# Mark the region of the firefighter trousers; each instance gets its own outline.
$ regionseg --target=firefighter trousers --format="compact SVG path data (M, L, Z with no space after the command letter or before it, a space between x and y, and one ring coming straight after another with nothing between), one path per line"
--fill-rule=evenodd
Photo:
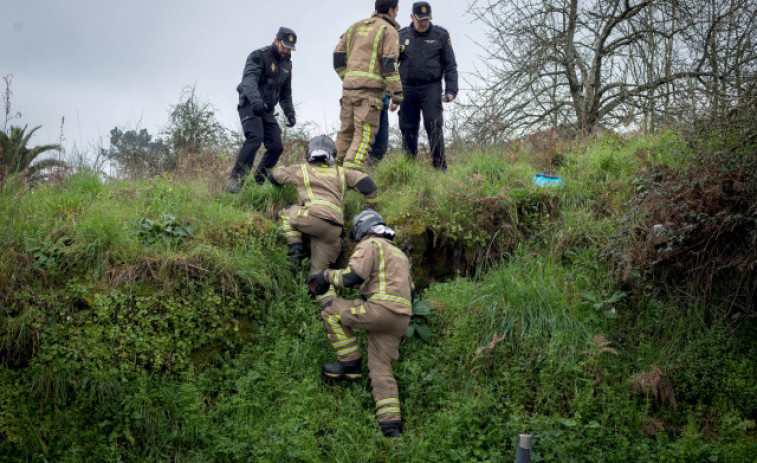
M310 268L311 272L326 269L332 264L336 262L341 251L342 245L341 235L342 227L315 216L310 215L308 209L297 205L293 205L279 211L279 225L286 236L287 242L291 247L303 246L303 234L309 235L311 253Z
M342 162L344 167L362 170L373 145L379 126L381 110L383 106L381 90L369 90L345 90L342 97L340 117L341 121L341 127L338 133L336 142L337 154L337 160Z
M410 316L397 314L376 303L360 299L350 300L333 297L334 293L330 290L326 298L318 301L323 309L321 315L329 338L337 353L338 360L342 362L357 360L362 357L353 328L366 330L368 345L368 366L373 396L376 408L378 422L401 421L398 387L393 374L391 362L399 360L399 345L410 320Z

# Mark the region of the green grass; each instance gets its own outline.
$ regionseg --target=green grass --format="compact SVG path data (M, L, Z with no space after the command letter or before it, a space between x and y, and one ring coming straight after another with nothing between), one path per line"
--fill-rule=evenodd
M652 137L608 137L563 149L553 172L566 180L563 188L541 189L531 184L530 176L544 170L543 154L529 149L459 154L447 175L394 155L370 171L380 189L379 210L398 233L397 242L410 253L421 297L433 307L428 342L413 337L401 346L401 361L395 364L406 431L398 440L383 439L376 424L369 382L333 385L320 379L320 364L334 359L317 306L305 291L304 275L287 265L285 241L275 227L276 210L294 199L294 190L249 184L235 197L214 190L203 180L181 182L167 177L146 181L105 182L87 173L27 191L10 179L0 189L0 462L497 462L514 460L518 433L534 435L533 461L612 462L751 462L757 460L757 386L754 324L735 325L713 316L712 308L632 291L612 276L611 242L623 229L624 206L635 193L635 179L651 166L677 167L688 159L673 133ZM136 232L141 219L159 219L165 213L194 231L186 241L143 240ZM663 371L676 401L632 391L636 380L657 366ZM362 209L361 195L349 193L345 206L348 219Z

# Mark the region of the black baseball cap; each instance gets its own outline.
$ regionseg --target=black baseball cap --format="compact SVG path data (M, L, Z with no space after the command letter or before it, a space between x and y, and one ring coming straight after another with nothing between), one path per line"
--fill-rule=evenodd
M276 35L276 37L282 44L285 47L292 50L296 50L297 35L293 30L285 27L280 27Z
M423 1L419 2L414 2L412 10L413 14L417 20L432 19L431 8L430 3Z

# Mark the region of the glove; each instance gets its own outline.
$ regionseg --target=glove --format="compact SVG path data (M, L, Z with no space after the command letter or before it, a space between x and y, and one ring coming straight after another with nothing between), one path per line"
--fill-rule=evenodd
M261 101L257 101L259 102L254 102L252 105L252 109L253 113L257 116L262 116L266 113L267 109L267 106Z
M294 114L287 116L287 120L286 127L290 128L295 126L296 122L296 119Z
M309 288L310 292L316 295L321 295L326 293L329 289L330 285L326 278L323 270L322 270L309 276L307 280L307 284Z

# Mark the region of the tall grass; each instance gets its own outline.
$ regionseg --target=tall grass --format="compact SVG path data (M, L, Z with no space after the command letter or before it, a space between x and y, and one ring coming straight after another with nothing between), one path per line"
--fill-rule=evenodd
M107 182L88 174L28 190L11 178L0 189L0 461L29 462L324 462L490 462L514 460L518 433L534 434L534 461L619 462L756 461L757 449L753 413L757 408L753 325L734 331L711 321L700 307L674 307L669 300L633 293L612 277L607 243L621 230L624 205L635 192L634 179L646 168L683 162L682 146L671 133L657 137L611 138L567 145L548 154L522 147L459 154L446 175L398 156L388 158L369 172L380 188L379 210L398 233L397 242L412 255L415 275L427 273L418 295L433 306L428 343L415 338L404 341L395 369L406 431L400 439L386 440L377 427L369 381L338 385L320 380L320 365L335 359L316 306L305 289L305 274L288 266L284 241L274 224L277 209L294 199L294 190L248 184L240 195L228 196L203 179ZM147 243L136 234L137 223L166 214L194 230L188 240ZM542 189L530 183L531 175L548 169L564 179L563 188ZM473 263L434 274L427 269L449 257ZM348 220L363 207L361 195L349 193L345 206ZM656 366L664 373L658 384L633 389ZM673 389L677 406L655 396L667 384Z

